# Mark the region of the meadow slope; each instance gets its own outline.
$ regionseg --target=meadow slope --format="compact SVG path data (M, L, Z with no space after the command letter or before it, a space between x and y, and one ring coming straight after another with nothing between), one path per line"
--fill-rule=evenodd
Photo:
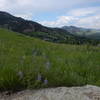
M9 90L13 90L13 91L17 90L28 89L40 88L44 87L48 87L67 86L80 86L88 84L96 85L100 86L100 47L93 46L87 45L72 45L60 44L45 42L45 41L30 37L17 33L3 29L0 29L0 91Z

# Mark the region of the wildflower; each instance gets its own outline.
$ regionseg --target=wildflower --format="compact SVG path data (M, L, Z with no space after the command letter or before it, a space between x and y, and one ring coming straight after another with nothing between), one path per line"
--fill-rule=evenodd
M47 85L48 83L47 77L44 81L44 84Z

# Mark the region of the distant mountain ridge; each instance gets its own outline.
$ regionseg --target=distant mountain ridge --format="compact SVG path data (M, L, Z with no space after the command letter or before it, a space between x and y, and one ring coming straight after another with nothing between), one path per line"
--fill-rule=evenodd
M100 30L99 29L95 29L83 28L72 26L64 26L61 28L69 32L74 35L79 36L88 37L86 38L96 39L100 40Z
M0 11L0 27L3 28L4 28L17 32L30 36L40 38L40 39L52 42L61 43L77 44L83 44L89 42L91 43L92 40L90 40L87 38L78 36L78 35L73 34L68 30L67 30L64 28L52 28L44 26L36 22L28 20L22 19L24 18L16 17L6 12L4 12ZM94 41L93 44L95 43ZM96 42L97 44L97 41Z
M6 28L10 29L14 31L22 32L23 33L31 32L35 31L33 32L40 31L46 31L47 28L42 26L42 25L39 24L35 22L31 21L25 20L19 17L16 17L8 13L4 12L0 12L0 25Z
M37 37L40 37L45 40L49 40L53 41L51 40L57 41L58 39L59 37L60 39L60 35L67 37L69 36L73 37L74 36L70 35L70 33L62 29L58 28L51 28L43 26L40 24L32 21L21 19L23 18L17 17L16 17L8 13L0 11L0 27L5 28L6 28L13 31L18 32L31 36L36 36L37 33ZM33 33L35 32L36 34ZM45 33L47 34L42 34ZM46 36L43 36L44 35Z

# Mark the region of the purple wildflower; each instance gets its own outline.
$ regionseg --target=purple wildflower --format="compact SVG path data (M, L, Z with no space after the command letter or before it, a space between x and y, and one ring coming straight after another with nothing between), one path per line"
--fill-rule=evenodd
M46 78L44 81L45 86L46 85L48 84L48 80Z

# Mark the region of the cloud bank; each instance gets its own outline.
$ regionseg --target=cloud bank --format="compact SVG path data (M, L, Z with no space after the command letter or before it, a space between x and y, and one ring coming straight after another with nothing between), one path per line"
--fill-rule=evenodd
M67 25L71 25L83 27L89 28L93 28L100 29L100 15L99 10L100 12L100 7L90 7L88 8L83 8L79 9L81 8L73 10L72 10L67 13L65 14L67 15L56 17L58 18L54 21L41 21L40 23L44 24L42 25L47 25L51 27L57 27L58 26L59 27Z
M41 20L37 19L37 21L44 25L54 27L60 27L66 25L72 25L84 27L93 28L100 28L100 12L99 14L100 8L100 0L0 0L0 10L10 12L10 13L16 15L14 16L22 17L26 19L30 19L34 21L34 18L38 18L37 17L41 19L41 15L43 20ZM50 19L53 19L52 16L53 15L58 13L61 12L61 14L55 16L55 20L52 20ZM47 13L50 13L49 18L50 20L45 19L45 16L47 16Z

